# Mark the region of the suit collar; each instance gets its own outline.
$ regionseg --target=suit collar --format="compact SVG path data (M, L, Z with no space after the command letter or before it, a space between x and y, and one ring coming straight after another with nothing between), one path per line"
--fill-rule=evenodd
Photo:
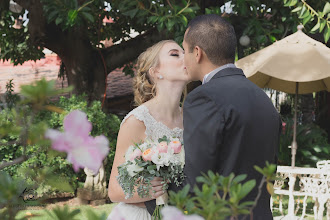
M227 69L223 69L216 73L210 80L210 81L217 78L224 77L228 76L241 75L245 77L244 73L243 73L242 69L236 68L225 68Z

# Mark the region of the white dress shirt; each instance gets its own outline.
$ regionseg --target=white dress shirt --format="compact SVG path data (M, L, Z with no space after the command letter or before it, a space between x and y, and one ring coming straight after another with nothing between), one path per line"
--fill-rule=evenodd
M203 79L202 84L204 84L211 80L212 77L221 70L228 68L236 68L235 64L231 63L227 64L226 64L217 68L213 70L209 73L205 75Z

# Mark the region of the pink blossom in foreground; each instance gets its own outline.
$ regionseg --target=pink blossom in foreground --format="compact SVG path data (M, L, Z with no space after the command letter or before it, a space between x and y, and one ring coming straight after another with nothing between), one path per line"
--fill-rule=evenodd
M63 125L64 127L64 132L60 132L56 130L52 129L48 129L45 134L45 137L50 139L52 142L52 148L55 150L65 152L67 153L67 160L73 164L73 169L78 173L79 168L83 168L87 167L97 173L101 165L103 160L108 153L109 149L108 145L109 145L108 139L103 135L95 137L89 135L92 129L92 124L88 121L87 116L85 113L78 110L74 110L67 115L64 119Z
M171 141L168 146L168 147L173 149L175 154L177 154L181 152L181 150L182 146L180 141Z
M116 205L116 208L115 206L111 212L111 216L110 214L111 220L128 220L126 219L125 218L118 207Z
M200 216L196 215L184 215L180 210L173 206L165 206L165 207L161 209L161 213L163 217L162 219L165 220L204 220L204 218Z

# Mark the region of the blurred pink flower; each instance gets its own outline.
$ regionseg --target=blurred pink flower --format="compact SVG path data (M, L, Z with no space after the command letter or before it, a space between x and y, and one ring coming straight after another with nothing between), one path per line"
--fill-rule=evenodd
M52 148L55 150L65 152L67 153L67 160L73 164L73 169L78 173L79 168L83 168L87 167L97 173L102 164L103 159L107 156L109 149L108 145L109 145L108 139L103 135L95 137L89 135L92 129L92 124L88 121L87 116L85 113L78 110L74 110L67 115L64 119L63 125L64 127L64 132L60 132L56 130L52 129L48 129L45 134L45 137L50 139L52 142Z
M113 208L111 212L111 215L107 218L109 218L110 216L111 220L126 220L125 218L118 207L117 206Z
M204 218L200 216L196 215L184 215L180 210L173 206L165 206L165 207L161 209L161 213L163 217L162 219L165 220L204 220Z
M167 142L163 141L164 142L160 142L157 147L157 148L160 154L161 153L167 153L168 145L167 147Z
M135 149L132 153L130 157L131 162L132 161L136 158L142 156L142 153L140 149Z
M168 147L173 149L175 154L177 154L181 152L181 148L182 148L181 142L176 140L177 141L171 141L168 146Z

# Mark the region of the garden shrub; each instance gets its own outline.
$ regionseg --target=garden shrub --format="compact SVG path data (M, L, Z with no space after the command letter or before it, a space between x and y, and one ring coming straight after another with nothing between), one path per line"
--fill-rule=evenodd
M78 96L73 95L70 98L60 97L59 100L49 104L54 105L65 110L65 114L60 114L55 112L45 111L40 112L35 119L36 123L46 122L49 127L55 129L63 130L63 120L66 114L74 110L78 109L85 112L88 116L88 120L92 123L93 127L91 134L92 136L105 135L109 141L110 152L106 159L107 163L105 168L106 172L106 179L109 179L115 152L116 140L120 124L120 120L116 115L103 113L100 101L94 101L88 105L88 104L84 95ZM37 168L44 169L51 169L51 171L57 179L57 181L61 181L63 179L70 183L73 189L75 190L85 182L85 174L83 170L81 170L77 173L74 172L71 165L65 160L66 156L64 153L56 154L53 155L46 152L50 145L48 143L43 146L27 146L27 155L31 157L22 163L7 167L3 171L7 172L14 178L23 176L27 169L33 169ZM16 143L18 139L18 136L13 135L2 138L0 145L0 161L10 161L23 155L23 147ZM38 196L58 192L57 187L47 185L45 182L33 183L37 185L37 190ZM0 112L0 122L2 125L4 121L10 121L13 116L11 111L9 109L5 109ZM37 175L42 175L42 172Z
M311 124L297 124L297 134L296 138L298 147L296 157L296 166L309 167L315 167L317 161L324 160L328 160L330 152L330 145L328 142L327 132L312 122ZM279 155L278 161L279 165L291 165L291 149L287 146L291 146L293 138L293 119L283 119L286 124L282 129L282 133L280 138Z

